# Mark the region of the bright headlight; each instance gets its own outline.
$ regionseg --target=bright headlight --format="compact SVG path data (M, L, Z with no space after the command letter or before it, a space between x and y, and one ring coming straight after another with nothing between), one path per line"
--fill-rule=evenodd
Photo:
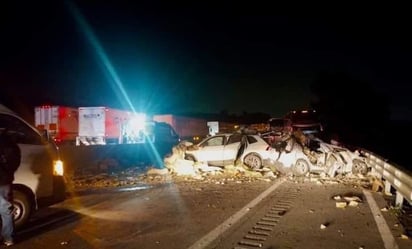
M53 175L58 176L63 176L64 174L64 172L63 161L59 160L57 160L53 162Z

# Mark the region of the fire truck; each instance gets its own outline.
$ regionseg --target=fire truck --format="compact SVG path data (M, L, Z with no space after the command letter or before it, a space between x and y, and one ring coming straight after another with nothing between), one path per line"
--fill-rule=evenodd
M147 117L145 113L139 113L105 107L79 107L79 131L78 136L76 139L76 145L95 145L118 144L128 144L151 143L162 144L166 143L175 144L180 140L179 136L173 128L173 127L165 122L157 122L151 118Z
M122 143L122 129L132 118L139 115L132 112L100 106L96 107L79 107L78 110L79 114L78 131L78 135L76 139L76 145L94 145L117 144Z
M180 139L179 135L171 125L163 120L154 120L152 116L147 117L145 113L140 113L124 110L111 108L103 106L83 107L76 108L72 107L53 105L44 105L35 107L35 126L39 132L46 134L58 144L87 145L126 144L131 144L151 142L162 143L177 143Z
M58 144L65 143L74 143L78 134L78 108L65 106L49 105L44 105L40 106L36 106L34 109L35 113L35 126L39 131L43 133L46 131L49 136Z

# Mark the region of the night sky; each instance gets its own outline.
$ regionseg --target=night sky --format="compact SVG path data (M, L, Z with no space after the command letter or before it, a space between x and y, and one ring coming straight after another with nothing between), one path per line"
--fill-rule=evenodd
M215 6L209 5L153 5L122 1L11 1L0 8L1 17L0 78L3 102L17 101L32 106L46 103L73 106L105 106L130 109L129 102L136 110L157 113L199 112L216 113L226 109L229 113L262 112L278 117L295 108L308 107L312 98L308 86L322 71L342 71L349 74L354 78L369 81L377 91L387 94L392 100L392 119L411 119L412 100L410 96L411 44L410 32L411 18L406 12L406 7L372 9L368 6L331 6L327 9L303 7L301 11L283 11L275 6L242 5L238 3ZM124 91L120 91L117 82L122 84Z

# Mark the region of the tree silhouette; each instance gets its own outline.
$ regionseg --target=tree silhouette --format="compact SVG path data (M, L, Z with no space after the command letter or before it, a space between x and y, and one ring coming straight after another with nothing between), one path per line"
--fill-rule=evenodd
M329 73L320 73L315 81L311 83L310 87L313 97L312 106L318 111L321 120L324 124L326 133L338 135L342 142L354 145L361 146L371 147L382 138L383 132L389 120L389 102L388 97L377 92L369 82L364 81L351 78L348 74L339 72Z

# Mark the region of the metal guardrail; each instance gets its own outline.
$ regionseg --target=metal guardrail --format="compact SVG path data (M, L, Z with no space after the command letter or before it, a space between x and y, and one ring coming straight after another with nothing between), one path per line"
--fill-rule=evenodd
M372 167L372 175L384 181L385 187L385 193L391 193L391 189L394 188L396 191L396 197L395 202L396 206L402 206L404 200L407 200L412 205L412 176L407 172L394 164L391 164L381 157L369 151L361 149L361 151L366 155L368 164Z

